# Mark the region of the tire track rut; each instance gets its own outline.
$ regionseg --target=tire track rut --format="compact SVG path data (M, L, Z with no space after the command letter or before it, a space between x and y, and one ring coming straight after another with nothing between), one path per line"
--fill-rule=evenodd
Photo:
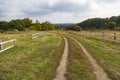
M67 65L68 59L67 61L68 55L68 43L67 39L63 36L63 38L65 42L64 52L63 52L61 60L59 66L57 68L56 73L57 73L54 79L52 80L66 80L65 74L67 69Z
M108 78L108 76L104 71L102 67L98 65L96 61L85 48L82 44L75 39L73 39L81 48L86 56L88 57L88 61L89 60L91 65L93 69L93 73L95 74L96 78L96 80L112 80Z

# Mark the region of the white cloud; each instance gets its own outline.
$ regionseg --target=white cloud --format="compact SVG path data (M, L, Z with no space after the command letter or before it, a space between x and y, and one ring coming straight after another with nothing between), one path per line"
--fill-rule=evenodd
M52 7L56 4L60 2L60 0L49 0L49 6Z
M94 1L92 3L91 1L90 8L89 15L92 15L94 17L98 17L96 16L101 17L108 17L116 15L118 13L117 15L119 15L119 13L116 11L118 10L120 6L117 1L117 3L113 3L109 4L111 3L107 3L101 2L103 3L98 3Z
M76 4L84 5L88 3L88 0L67 0L69 1Z
M120 0L0 0L0 19L3 20L8 20L18 18L28 17L34 19L39 19L40 21L44 20L48 20L54 22L79 22L88 18L99 17L105 17L116 16L120 14Z

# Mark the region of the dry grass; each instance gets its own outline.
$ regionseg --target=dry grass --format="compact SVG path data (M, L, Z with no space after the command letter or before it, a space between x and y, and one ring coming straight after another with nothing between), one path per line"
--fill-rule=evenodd
M10 39L12 34L13 37L14 35L17 40L17 45L15 47L8 50L4 52L0 53L0 80L52 80L55 74L56 68L58 66L61 56L63 49L64 43L61 37L58 36L54 34L50 33L46 33L42 35L37 38L32 40L30 35L37 32L18 32L20 33L15 33L7 34L9 33L0 34L1 39L2 38L5 38Z
M98 39L93 39L92 37L92 39L87 37L74 34L71 34L71 36L80 41L87 49L96 60L97 60L98 64L100 64L104 69L108 75L112 80L120 80L120 62L119 64L120 58L120 43L115 43L108 41L106 41Z

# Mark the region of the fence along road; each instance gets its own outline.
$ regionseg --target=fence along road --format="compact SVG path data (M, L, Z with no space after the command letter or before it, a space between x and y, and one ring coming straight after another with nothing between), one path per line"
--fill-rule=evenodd
M96 38L106 40L115 42L119 42L120 44L120 34L116 33L110 34L108 34L104 32L99 33L97 32L87 32L89 31L82 32L84 31L80 32L70 31L69 32L77 34L86 36L92 38Z
M42 32L40 32L32 35L32 39L34 39L38 37L42 34L44 33Z
M0 43L0 53L9 49L15 46L16 44L16 39L12 39L7 41L1 42ZM8 48L3 49L3 45L8 43L12 42L13 42L13 45L6 47Z

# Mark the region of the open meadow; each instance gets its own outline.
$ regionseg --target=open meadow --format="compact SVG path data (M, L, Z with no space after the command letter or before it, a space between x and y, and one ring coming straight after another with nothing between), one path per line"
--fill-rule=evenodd
M14 37L16 40L16 45L12 48L0 53L0 80L57 80L59 79L54 79L56 75L60 76L62 80L62 77L65 77L65 80L101 80L102 78L101 75L97 75L96 73L99 68L93 65L101 66L99 67L102 68L104 73L106 73L106 79L102 79L104 80L109 80L108 77L112 80L120 80L120 62L119 64L120 58L120 43L117 43L109 41L96 38L91 38L84 35L77 34L80 32L55 31L43 32L42 34L37 37L33 39L32 40L32 35L38 33L37 31L30 31L28 32L19 32L15 33L11 32L7 32L2 34L0 34L0 38L4 41L12 39ZM79 42L84 46L88 53L92 57L89 57L85 54L85 50L79 45ZM58 73L61 73L57 70L58 66L61 70L67 69L62 73L63 75L63 76ZM66 66L62 67L60 67L64 61L66 61ZM66 60L63 58L65 58L65 49L67 50L68 54L66 54L67 55ZM4 48L12 44L13 43L9 43L3 46ZM66 47L66 41L68 42L68 47ZM63 36L67 39L64 41ZM103 73L100 70L99 74ZM93 60L90 59L93 58ZM63 60L63 62L60 61Z
M31 35L37 32L21 32L19 33L10 33L0 34L0 38L5 40L10 39L14 36L17 40L16 42L16 46L12 48L1 53L0 54L0 80L52 80L53 76L54 78L56 68L59 63L60 57L61 59L61 53L62 55L64 43L61 37L51 33L45 33L37 38L35 39L31 39Z

